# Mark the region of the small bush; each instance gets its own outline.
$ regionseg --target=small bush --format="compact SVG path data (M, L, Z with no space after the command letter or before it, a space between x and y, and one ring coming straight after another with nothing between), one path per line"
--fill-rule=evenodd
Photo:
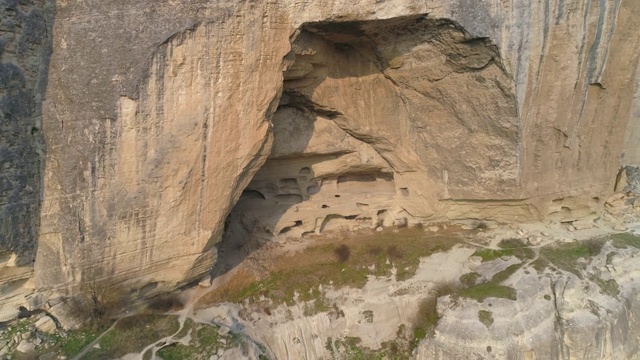
M369 248L367 252L371 255L376 257L382 254L383 253L383 249L382 248L378 246L374 246L374 247Z
M339 262L344 263L349 260L350 254L350 250L348 246L344 244L339 246L334 250L334 252L337 257L339 261Z
M88 328L95 330L103 329L109 326L118 315L122 313L130 302L129 294L121 285L116 283L92 281L81 285L80 294L70 299L68 303L69 306L78 319L86 320Z
M405 256L404 255L400 249L395 245L391 245L387 247L387 253L391 259L401 259Z

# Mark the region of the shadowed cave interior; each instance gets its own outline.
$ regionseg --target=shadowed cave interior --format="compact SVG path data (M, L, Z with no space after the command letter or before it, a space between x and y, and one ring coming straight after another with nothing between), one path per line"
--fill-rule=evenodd
M249 254L269 241L283 241L331 230L415 225L421 221L401 204L413 196L411 184L395 182L397 174L423 172L428 176L439 177L441 164L449 162L453 149L441 146L436 134L444 130L464 132L466 137L459 146L474 146L474 135L488 134L499 141L487 155L488 159L480 164L464 164L448 169L452 177L461 172L514 166L516 131L512 123L492 123L492 119L507 114L514 120L513 95L500 81L509 82L498 60L496 49L486 38L471 38L456 24L447 20L435 20L422 15L374 21L307 23L295 34L284 77L283 91L278 108L272 118L274 142L268 160L256 174L227 218L223 238L218 245L218 260L212 272L215 277L230 270ZM473 105L447 99L447 92L454 91L444 80L440 89L438 82L447 77L466 84L469 91L487 92L486 96L495 100L491 107L479 109L477 119L461 119L455 108ZM460 187L470 180L466 176L460 176Z

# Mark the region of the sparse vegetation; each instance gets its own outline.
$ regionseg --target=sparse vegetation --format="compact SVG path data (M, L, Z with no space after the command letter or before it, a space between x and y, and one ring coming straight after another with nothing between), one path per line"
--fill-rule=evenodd
M481 257L483 262L491 261L503 257L514 256L522 260L535 258L535 254L533 250L527 247L527 245L519 239L504 239L498 245L499 249L489 249L485 248L477 250L473 255Z
M348 246L344 244L343 244L339 246L334 250L339 262L342 263L346 262L349 259L350 255L350 250Z
M331 340L333 338L328 338L325 346L334 359L361 360L380 360L385 359L386 351L376 351L360 346L361 339L357 337L346 337L342 339Z
M78 354L86 346L96 339L99 334L97 332L89 330L72 330L74 331L69 331L65 337L58 337L59 339L60 349L63 354L67 356L72 356Z
M482 303L486 299L491 297L504 298L512 300L516 300L516 291L512 287L501 285L507 279L520 268L521 268L523 264L519 263L510 266L504 270L494 275L490 281L474 286L463 289L455 294L459 296L474 299Z
M493 314L491 311L483 310L479 310L478 313L478 317L480 322L482 323L488 328L494 323Z
M372 310L366 310L362 313L364 317L364 318L367 323L373 323L374 318L374 314Z
M629 233L619 233L608 236L612 240L612 244L614 247L622 249L622 248L633 247L640 249L640 235Z
M595 240L581 241L572 243L549 246L541 248L539 258L536 262L532 263L535 269L539 271L547 267L551 264L559 269L573 273L582 277L582 272L586 267L586 263L590 258L599 254L605 241L604 239L593 239ZM579 259L585 259L582 261Z
M487 282L489 283L484 283L471 288L464 289L458 293L459 296L474 299L482 303L485 299L493 297L498 298L503 298L512 300L516 300L516 294L515 290L511 287L496 284L492 282Z
M606 281L601 278L597 276L591 276L589 279L600 287L602 293L612 297L617 297L620 293L619 284L613 279L606 280Z
M68 304L77 318L81 319L86 321L85 328L97 331L103 330L110 326L114 320L130 303L129 294L124 287L120 284L107 281L90 281L82 284L78 295L70 299Z
M119 321L113 329L105 334L99 342L101 348L94 348L85 355L84 359L93 359L118 358L123 356L128 353L139 351L145 346L150 344L164 337L174 334L178 330L179 325L175 317L171 316L149 314L151 315L137 315L125 318Z
M213 355L217 354L219 349L227 349L244 345L244 340L237 334L230 332L225 333L222 335L219 327L210 325L191 323L185 324L185 331L191 334L191 339L188 346L178 343L174 343L164 347L157 352L158 357L165 360L200 359L208 359Z
M473 255L478 256L482 258L482 262L486 262L490 261L506 256L513 256L515 252L511 249L491 249L483 248L476 251Z
M255 281L247 273L240 274L224 287L209 294L201 301L201 306L208 306L222 301L241 302L247 300L258 303L261 295L268 298L276 305L284 303L291 305L296 301L315 301L322 298L323 294L321 287L331 285L338 288L346 286L361 287L365 285L369 275L382 276L391 276L391 270L396 267L396 278L400 281L408 279L415 274L420 258L428 256L436 252L448 250L462 240L451 236L435 235L428 236L422 230L406 229L398 233L372 233L358 238L345 236L340 242L346 242L343 247L330 243L308 248L302 252L277 262L266 279ZM348 249L348 257L343 255L347 252L343 249Z
M469 287L476 285L477 281L481 276L481 275L475 272L469 272L471 273L466 273L460 276L459 280L464 286Z

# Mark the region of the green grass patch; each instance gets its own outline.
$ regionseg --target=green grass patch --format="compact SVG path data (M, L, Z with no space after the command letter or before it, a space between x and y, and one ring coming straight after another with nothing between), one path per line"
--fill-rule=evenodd
M476 251L472 256L478 256L482 258L482 262L486 262L498 259L504 256L514 256L514 249L488 249L484 248Z
M527 260L534 259L536 255L535 251L529 247L529 246L520 239L505 239L500 241L498 245L501 249L511 249L514 256L521 260Z
M507 257L514 256L522 260L529 259L533 259L535 256L535 252L531 249L520 239L503 239L498 245L499 249L489 249L485 248L479 249L472 255L482 257L482 262L486 262L507 256Z
M589 279L600 287L602 293L612 297L616 297L620 294L620 290L619 285L614 279L606 280L606 281L601 278L597 276L593 276L589 278Z
M421 301L418 308L418 312L416 315L414 322L414 341L416 345L423 339L434 334L437 325L440 319L440 317L437 311L437 297L430 297Z
M485 299L493 297L498 298L504 298L512 300L516 300L516 291L512 287L501 285L501 283L508 279L512 275L520 268L524 265L521 262L510 266L504 270L494 275L490 281L477 285L460 290L454 295L474 299L482 303Z
M483 310L479 310L478 313L478 317L480 322L482 323L488 328L493 324L494 320L493 315L491 311Z
M82 350L89 344L95 340L99 334L91 330L73 330L68 332L66 336L60 338L60 349L63 354L69 357L78 354Z
M477 282L477 281L481 276L481 275L475 272L470 272L462 275L461 275L459 279L462 284L467 287L475 286Z
M614 247L622 249L623 248L634 247L640 249L640 235L629 233L620 233L614 234L609 236L610 241L611 240Z
M469 288L461 290L458 294L459 296L474 299L481 302L488 298L503 298L513 300L517 299L516 295L516 291L511 287L495 284L491 282L488 282Z
M545 262L549 263L558 268L575 274L581 276L582 271L586 268L586 262L593 257L599 254L604 244L604 239L593 239L595 240L580 241L572 243L546 246L540 249L540 257L542 260L538 266L534 266L536 269L548 266ZM581 258L585 260L583 263L579 262Z
M164 337L174 334L178 329L179 325L176 317L163 315L149 314L145 315L137 315L125 318L119 321L117 325L110 331L103 336L99 343L101 348L94 348L85 355L84 359L94 359L117 358L124 356L126 354L140 351L146 346Z
M333 342L331 338L327 338L327 344L324 346L327 348L334 358L353 360L380 360L388 358L386 350L379 350L375 351L361 346L361 339L357 337L347 337L343 339L337 339Z
M517 263L519 264L515 264L511 265L505 269L497 273L492 277L491 282L496 283L500 283L506 280L510 277L519 269L523 266L523 263Z
M157 353L158 357L164 360L197 359L207 359L216 354L219 349L226 349L240 347L246 350L246 344L240 334L229 332L223 335L219 334L220 327L203 324L195 324L191 323L190 332L192 337L188 345L176 343L167 346L161 349Z
M172 344L161 349L155 354L159 357L164 360L171 360L194 359L198 357L201 353L197 347L191 346L186 346L182 344Z
M193 320L186 318L183 326L181 330L176 334L175 338L179 339L187 335L190 331L194 324Z

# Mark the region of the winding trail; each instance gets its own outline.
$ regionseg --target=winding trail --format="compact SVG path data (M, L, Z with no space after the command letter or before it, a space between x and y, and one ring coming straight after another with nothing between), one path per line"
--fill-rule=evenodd
M241 336L243 340L249 346L248 351L251 358L258 359L260 355L268 359L274 359L273 355L265 352L266 347L252 338L244 332L244 328L239 322L235 322L231 325L211 320L206 321L195 316L195 306L201 298L221 285L224 279L216 278L208 288L197 286L191 289L185 291L181 294L188 299L181 310L163 313L160 315L173 316L177 317L179 324L179 328L173 334L160 339L146 346L138 353L130 353L122 357L123 360L143 360L145 353L151 351L151 360L159 360L156 354L160 349L175 343L183 343L189 335L178 338L177 337L183 329L187 319L191 319L194 323L198 323L223 328L228 328L230 332ZM121 320L136 315L135 313L118 318L112 325L89 344L85 346L79 354L72 358L72 360L80 360L89 352L93 349L108 332L112 331Z

